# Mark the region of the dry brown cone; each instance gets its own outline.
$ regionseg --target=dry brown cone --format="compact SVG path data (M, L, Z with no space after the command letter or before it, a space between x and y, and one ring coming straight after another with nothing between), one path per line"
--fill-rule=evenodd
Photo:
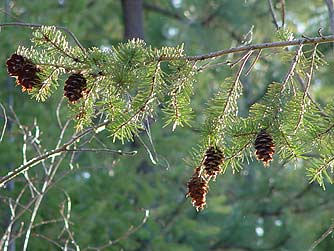
M256 138L254 144L256 151L255 153L257 157L257 159L263 161L263 163L265 167L269 166L270 161L272 161L274 152L275 152L275 145L273 142L272 136L268 133L267 133L265 129L260 129L262 130L258 133Z
M16 77L16 83L22 87L22 91L31 91L33 87L36 87L41 85L42 84L40 78L37 73L41 71L40 70L36 65L26 58L20 55L16 54L12 54L10 58L8 59L6 63L7 67L7 70L10 76Z
M211 179L215 180L217 175L220 173L221 173L222 170L220 166L223 162L224 160L224 156L222 151L216 147L212 146L211 146L206 150L205 155L204 161L203 163L206 177L209 179L213 178Z
M208 183L200 174L200 167L197 167L194 173L191 178L187 184L188 190L188 194L187 192L186 196L191 198L193 206L195 207L197 211L201 210L205 207L206 203L206 195L208 192L209 186L208 188Z
M83 75L81 74L73 74L69 76L69 78L65 81L64 92L64 96L67 97L70 102L70 103L74 103L78 101L79 99L83 97L83 93L85 92L86 88L87 82Z

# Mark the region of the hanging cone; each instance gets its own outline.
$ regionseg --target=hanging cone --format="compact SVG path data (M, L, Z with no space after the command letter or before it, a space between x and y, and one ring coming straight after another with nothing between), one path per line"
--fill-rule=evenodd
M193 206L195 207L197 211L201 210L205 207L206 203L206 195L208 192L209 186L208 188L208 183L205 179L201 177L199 173L200 171L200 167L197 167L193 175L187 184L188 190L188 194L187 192L186 196L191 198Z
M205 154L205 158L203 163L205 172L205 175L208 176L209 180L211 177L214 181L215 180L217 175L222 171L220 166L223 162L224 160L224 156L222 151L216 147L211 146L206 150Z
M64 88L64 96L68 98L71 103L75 103L76 102L81 98L83 97L83 91L85 91L87 81L86 80L83 76L82 74L71 74L67 80L66 80Z
M274 152L275 152L275 146L273 142L272 136L265 131L267 130L261 129L256 138L254 144L256 150L255 154L256 154L258 160L262 160L264 164L264 166L269 166L269 162L272 161Z

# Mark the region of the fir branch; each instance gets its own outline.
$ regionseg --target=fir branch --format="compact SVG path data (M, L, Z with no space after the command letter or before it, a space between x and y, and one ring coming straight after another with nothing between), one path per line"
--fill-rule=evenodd
M66 56L70 58L74 61L77 62L84 63L84 62L80 60L76 57L75 57L67 52L62 48L61 47L61 46L51 39L47 34L42 31L39 32L41 32L43 37L42 39L44 39L46 43L50 44L51 45L57 50ZM36 36L35 39L37 39Z
M156 84L156 80L157 74L160 68L160 59L158 59L156 63L154 72L152 76L149 93L148 94L145 101L142 104L139 108L139 109L134 112L131 116L118 126L110 132L114 135L114 136L127 125L135 118L141 114L145 112L147 106L151 100L155 93L154 91Z
M324 160L320 165L318 168L312 169L314 168L310 168L307 170L311 173L308 175L312 177L311 178L310 182L312 182L317 181L321 187L323 187L325 190L325 187L323 179L324 179L323 176L324 174L327 179L331 184L333 182L331 178L329 176L327 172L327 169L332 162L334 162L334 157L330 157L332 158L324 158Z
M36 28L40 28L44 26L46 26L45 25L33 23L14 22L13 22L9 23L0 23L0 27L7 27L12 26L21 27ZM83 53L87 53L86 52L85 48L84 48L76 37L73 32L72 32L68 29L66 27L60 26L54 26L58 29L63 30L71 37L81 50Z

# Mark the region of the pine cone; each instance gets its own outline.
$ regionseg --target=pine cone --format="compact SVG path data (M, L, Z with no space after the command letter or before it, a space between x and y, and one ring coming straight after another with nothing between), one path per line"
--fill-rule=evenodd
M85 91L87 81L86 80L83 76L82 74L71 74L67 80L66 80L64 88L64 96L68 98L71 103L75 103L78 100L83 97L83 91Z
M10 76L18 76L21 74L23 67L24 66L26 62L26 58L23 57L23 56L16 54L12 54L10 58L6 61L7 69L8 72Z
M204 167L205 173L209 178L213 178L213 180L215 180L217 175L222 171L220 167L224 160L224 156L222 151L216 147L211 146L206 150L205 154L205 158L203 163Z
M14 76L17 77L17 84L22 86L22 91L26 91L26 90L30 91L33 87L41 85L41 81L38 75L36 74L41 71L40 70L37 66L21 55L13 54L6 62L7 66L7 70L10 76Z
M256 151L256 155L258 160L262 160L264 164L264 166L269 166L269 162L272 161L273 157L272 157L275 151L275 146L273 142L272 136L265 131L267 130L261 129L256 138L254 143Z
M196 168L194 173L191 178L187 184L188 190L188 194L187 192L186 196L191 198L193 206L195 207L197 211L202 210L206 204L206 195L208 192L209 186L208 188L208 183L205 179L201 177L199 173L200 171L200 167L199 167L197 168Z

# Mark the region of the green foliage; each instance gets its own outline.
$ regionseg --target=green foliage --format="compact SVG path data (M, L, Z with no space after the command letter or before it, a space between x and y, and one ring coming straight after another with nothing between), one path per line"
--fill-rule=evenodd
M333 162L328 162L333 155L328 148L333 140L333 119L332 90L332 63L330 46L322 45L317 49L329 62L328 66L319 64L319 71L314 75L309 92L314 100L306 99L302 110L303 90L296 76L288 82L291 93L283 93L285 102L278 102L281 81L295 54L277 50L263 51L260 58L247 78L242 78L243 94L238 100L239 117L227 113L235 120L224 125L223 137L217 137L227 157L223 167L227 172L210 185L207 210L197 214L184 198L186 181L193 169L202 160L208 141L203 132L209 115L208 108L218 92L226 93L228 85L224 80L232 72L224 66L204 71L194 77L198 81L190 90L192 113L184 124L191 124L192 128L185 127L172 133L167 129L160 129L175 113L167 104L171 99L168 95L171 89L167 81L176 75L169 68L172 62L160 62L158 78L162 78L149 107L156 107L141 113L136 124L143 128L143 124L139 122L142 116L154 117L150 133L159 158L157 166L150 164L145 147L137 142L125 143L122 147L116 140L113 144L108 136L114 137L112 129L100 132L96 137L112 149L137 149L139 154L133 159L111 154L95 153L83 153L75 156L76 166L69 176L63 177L70 172L66 164L61 167L56 184L50 190L42 203L28 250L54 250L58 247L37 235L42 235L61 244L66 241L66 231L59 235L64 225L63 221L42 225L37 224L60 218L59 209L64 201L63 189L68 191L72 200L71 230L81 247L98 247L121 236L132 226L140 222L143 216L142 207L151 210L149 221L139 231L104 250L218 250L222 249L239 250L308 250L312 243L321 236L331 223L333 186L327 185L325 193L315 184L308 184L304 174L307 170L311 181L320 166L330 175ZM62 95L62 88L67 74L82 70L91 88L97 79L91 98L61 107L60 120L64 119L70 109L72 118L80 114L81 108L91 115L75 118L78 129L121 116L132 107L130 99L139 93L138 82L129 87L125 80L118 86L114 76L128 78L119 71L122 61L114 68L115 59L113 53L121 44L123 29L120 1L109 0L103 1L68 1L62 6L56 1L12 1L12 14L22 20L67 26L87 48L85 59L86 66L59 53L70 69L57 73L56 82L50 82L50 91L45 104L37 104L15 89L3 88L1 94L3 105L9 97L14 96L14 108L23 124L31 127L36 117L42 131L41 142L50 150L58 139L58 128L54 112ZM268 13L268 6L257 1L238 0L234 1L179 1L178 7L169 1L154 0L149 2L179 15L181 19L163 15L155 11L145 10L145 40L157 47L185 43L187 54L192 55L239 45L244 34L254 25L253 43L274 40L275 32ZM318 27L326 27L328 13L323 1L285 1L287 14L286 23L296 38L303 33L308 36L317 36ZM252 145L255 137L261 127L270 127L268 131L281 143L276 151L286 151L273 159L271 168L263 169L253 160L254 152ZM12 131L8 129L0 146L2 165L0 176L7 173L7 165L20 166L23 139L18 128L14 126ZM2 63L17 47L17 41L30 48L25 42L27 34L21 29L3 30L1 32ZM15 199L24 181L19 177L15 182L15 192L2 191L0 209L5 219L8 208L7 196ZM196 162L190 167L185 166L182 160L194 145L199 142L198 150L194 151ZM297 71L306 81L310 63L301 58L297 66ZM332 240L329 235L316 249L320 250L333 250ZM171 113L162 121L157 119L160 114L160 108L170 108ZM40 177L42 166L38 165L29 171L30 177ZM313 49L302 48L306 59L310 60ZM1 67L0 74L2 83L6 82L5 67ZM271 113L278 108L283 110L278 113L279 124ZM140 135L146 143L150 141L145 132L139 129ZM24 196L24 204L32 198L28 188ZM291 161L284 161L294 152L300 157ZM144 84L141 97L147 97L149 88ZM152 76L155 60L147 71L140 71ZM16 239L17 250L21 248L23 236ZM295 133L296 119L302 114L302 120ZM29 211L20 220L28 223L30 219ZM284 142L285 136L293 147L291 152ZM321 172L320 182L327 183L326 174ZM35 62L47 54L36 52ZM40 65L49 75L53 68ZM92 138L90 146L98 148L99 144ZM102 68L109 77L97 76ZM33 149L29 149L28 159L36 155ZM184 100L185 111L189 111L189 100ZM106 51L99 48L112 45L114 49ZM279 19L280 3L274 6ZM152 49L154 55L158 58L160 49ZM263 236L257 235L257 228L265 231ZM241 171L236 175L230 175L229 170ZM248 116L248 107L257 101ZM175 35L170 35L169 30L176 30ZM92 177L84 178L87 171ZM74 248L69 241L68 249ZM70 43L70 48L78 48ZM82 54L80 48L76 55ZM168 122L174 124L175 118Z

